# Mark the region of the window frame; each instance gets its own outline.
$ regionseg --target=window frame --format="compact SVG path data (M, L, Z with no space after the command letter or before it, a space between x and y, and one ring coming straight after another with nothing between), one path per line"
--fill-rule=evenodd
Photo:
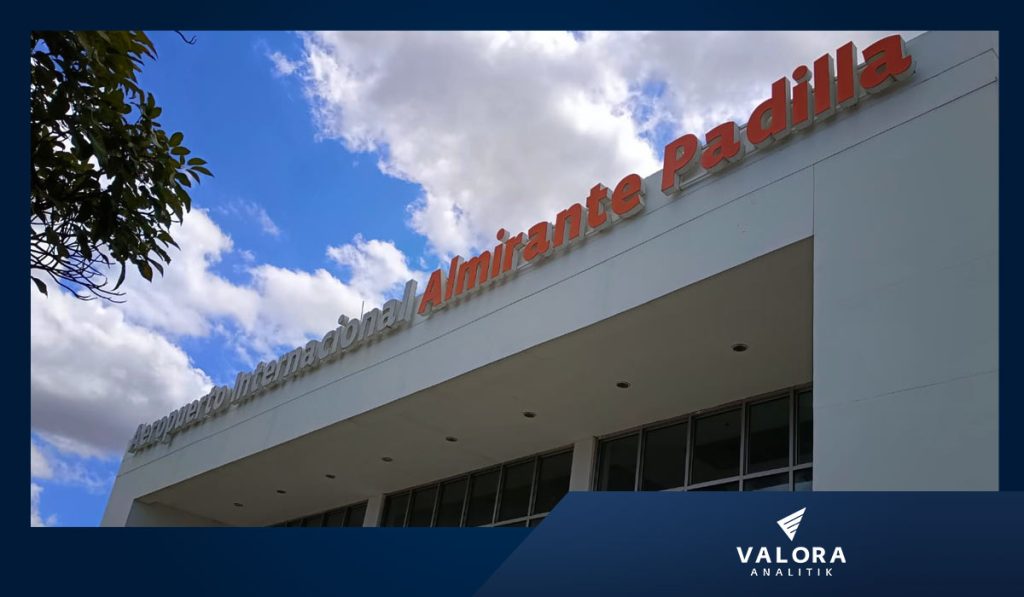
M567 453L573 454L574 445L565 445L557 448L478 469L389 493L384 496L385 507L381 508L378 525L384 520L387 500L406 494L410 495L401 527L406 528L408 524L413 492L432 487L436 489L430 527L436 529L442 487L448 483L461 480L466 481L463 497L461 513L458 528L465 528L468 514L470 498L474 476L497 471L498 475L494 503L492 508L490 522L473 528L489 528L511 526L522 523L529 527L531 522L540 520L547 516L549 512L539 513L535 512L541 462L545 458ZM505 483L505 472L507 468L523 464L532 461L533 467L531 475L529 499L526 516L498 520ZM570 456L570 474L572 460Z
M744 480L788 473L789 491L795 491L795 472L813 468L813 452L810 461L797 464L797 396L810 390L812 410L814 402L813 383L805 383L702 409L682 415L637 426L597 438L597 443L589 487L589 491L600 491L601 447L604 443L633 435L638 435L635 477L632 491L642 491L644 455L646 447L646 433L666 427L685 422L687 426L684 484L679 487L653 491L688 491L737 482L741 493L745 490ZM740 442L738 475L697 483L691 482L695 435L694 424L697 418L727 412L740 408ZM748 472L748 461L749 407L771 401L780 398L788 399L788 441L788 465L753 473Z
M361 501L308 514L272 524L267 526L274 527L282 527L323 528L359 528L357 527L347 527L352 508L364 507L364 526L365 522L366 509L368 504L367 500ZM342 510L342 525L339 527L329 527L325 526L328 515ZM316 518L319 520L319 524L314 526L307 526L303 524L304 520Z

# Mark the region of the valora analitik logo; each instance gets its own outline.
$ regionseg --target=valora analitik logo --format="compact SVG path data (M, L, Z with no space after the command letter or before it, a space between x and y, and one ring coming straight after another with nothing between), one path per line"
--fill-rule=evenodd
M776 523L790 542L790 546L759 547L749 546L737 546L736 549L741 565L750 567L749 577L833 577L837 566L846 564L845 554L841 546L826 547L822 546L792 546L807 508L802 508L776 521Z

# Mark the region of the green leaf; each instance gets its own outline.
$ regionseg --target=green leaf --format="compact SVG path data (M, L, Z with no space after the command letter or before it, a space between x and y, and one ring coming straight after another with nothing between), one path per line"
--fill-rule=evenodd
M113 289L116 290L120 287L124 280L126 272L126 267L122 261L121 267L121 271L119 275L118 279Z
M53 247L56 247L59 243L59 238L56 233L51 227L47 227L44 232L46 239L47 243Z
M92 260L92 252L89 245L88 239L84 231L77 234L78 249L81 253L84 258L88 260Z
M32 31L30 59L30 97L31 213L34 241L49 255L46 267L29 275L38 291L45 292L45 273L58 282L97 296L99 288L109 292L115 266L122 268L112 289L122 288L128 266L135 265L143 278L151 281L154 270L162 273L170 262L169 248L176 245L169 228L180 221L192 205L187 189L202 176L213 176L204 159L191 156L190 150L183 146L184 132L167 132L158 119L163 116L154 94L141 87L141 74L156 55L156 48L143 31ZM94 168L98 159L101 170Z
M44 295L48 295L47 287L43 281L33 276L30 276L31 279L35 284L39 292L43 293Z
M157 234L157 238L167 244L175 247L180 248L167 231L162 231Z

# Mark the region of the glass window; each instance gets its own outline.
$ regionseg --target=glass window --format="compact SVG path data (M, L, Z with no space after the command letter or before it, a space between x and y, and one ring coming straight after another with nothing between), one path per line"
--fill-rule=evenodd
M572 452L565 452L541 458L535 502L533 513L541 513L550 512L568 491L571 471Z
M794 491L813 491L813 473L811 469L805 469L794 472Z
M526 462L504 467L501 496L498 520L505 520L522 517L528 514L534 467L534 459Z
M430 526L432 521L435 498L437 493L437 486L435 485L429 487L420 489L413 492L412 497L412 504L409 515L407 526L412 527L425 527Z
M386 527L400 527L405 525L406 511L409 500L409 493L404 493L398 495L390 496L386 499L384 515L381 526Z
M301 526L302 520L300 519L295 519L297 520L292 520L287 522L286 525L288 527L297 527Z
M469 501L466 518L466 526L477 526L490 524L493 520L494 505L497 491L498 471L494 470L473 475L471 482Z
M789 466L789 424L790 414L788 396L750 405L748 410L747 459L747 472L751 473L765 471Z
M813 458L813 416L812 395L812 391L805 391L797 394L796 459L796 464L802 464L811 462Z
M529 521L527 526L531 528L533 528L539 526L540 524L546 517L542 517L538 518L534 518L530 520Z
M434 526L441 527L455 527L460 526L467 482L467 478L462 478L457 480L446 483L441 486L441 491L436 522Z
M340 508L326 513L325 512L323 526L328 527L340 527L344 526L345 515L346 513L346 508Z
M366 503L356 505L352 506L347 509L347 517L346 515L344 526L349 527L362 527L364 524L366 509Z
M813 430L812 391L808 390L780 392L774 397L749 399L723 409L646 426L638 432L600 442L598 447L595 490L624 490L659 491L679 489L712 490L738 490L741 485L745 491L810 490L812 473L793 470L808 468L813 456ZM635 458L639 455L641 460L638 472Z
M694 441L691 480L694 484L738 475L740 459L740 430L741 410L735 410L694 418Z
M682 487L685 483L685 473L687 430L687 423L681 423L644 432L644 439L642 477L641 489L645 491L654 491Z
M710 486L706 486L694 489L691 491L739 491L739 482L737 481Z
M750 479L745 479L743 483L743 491L790 491L789 480L789 473L783 473Z
M635 490L638 441L638 433L624 437L602 442L599 455L600 465L598 476L598 490L605 491L631 491Z

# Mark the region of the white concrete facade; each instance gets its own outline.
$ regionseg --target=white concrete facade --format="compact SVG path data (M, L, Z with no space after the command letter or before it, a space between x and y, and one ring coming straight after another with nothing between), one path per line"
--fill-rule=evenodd
M998 490L998 34L932 32L907 42L917 64L915 76L720 173L702 178L671 198L660 193L661 172L648 175L646 209L565 252L393 334L178 435L172 443L125 455L103 519L103 525L269 524L328 506L368 500L367 526L374 526L386 493L561 446L575 446L571 490L590 490L597 436L786 387L813 383L815 401L814 490ZM711 375L731 369L720 343L749 336L775 343L748 375ZM687 395L676 400L654 382L669 365L675 338L694 371L667 378ZM637 398L631 406L602 388L621 378L633 379ZM594 337L609 340L597 371L585 368ZM274 488L286 482L295 502L274 502ZM329 489L317 489L326 469L342 471ZM448 433L461 437L455 448L431 442ZM516 417L523 409L541 412L534 422ZM240 499L248 503L245 513L230 509ZM643 335L658 336L645 353ZM572 387L586 388L587 396L573 396ZM791 339L775 322L797 331ZM580 181L581 197L593 181ZM634 345L636 354L614 354ZM774 73L765 73L766 93ZM395 457L382 467L381 455Z

